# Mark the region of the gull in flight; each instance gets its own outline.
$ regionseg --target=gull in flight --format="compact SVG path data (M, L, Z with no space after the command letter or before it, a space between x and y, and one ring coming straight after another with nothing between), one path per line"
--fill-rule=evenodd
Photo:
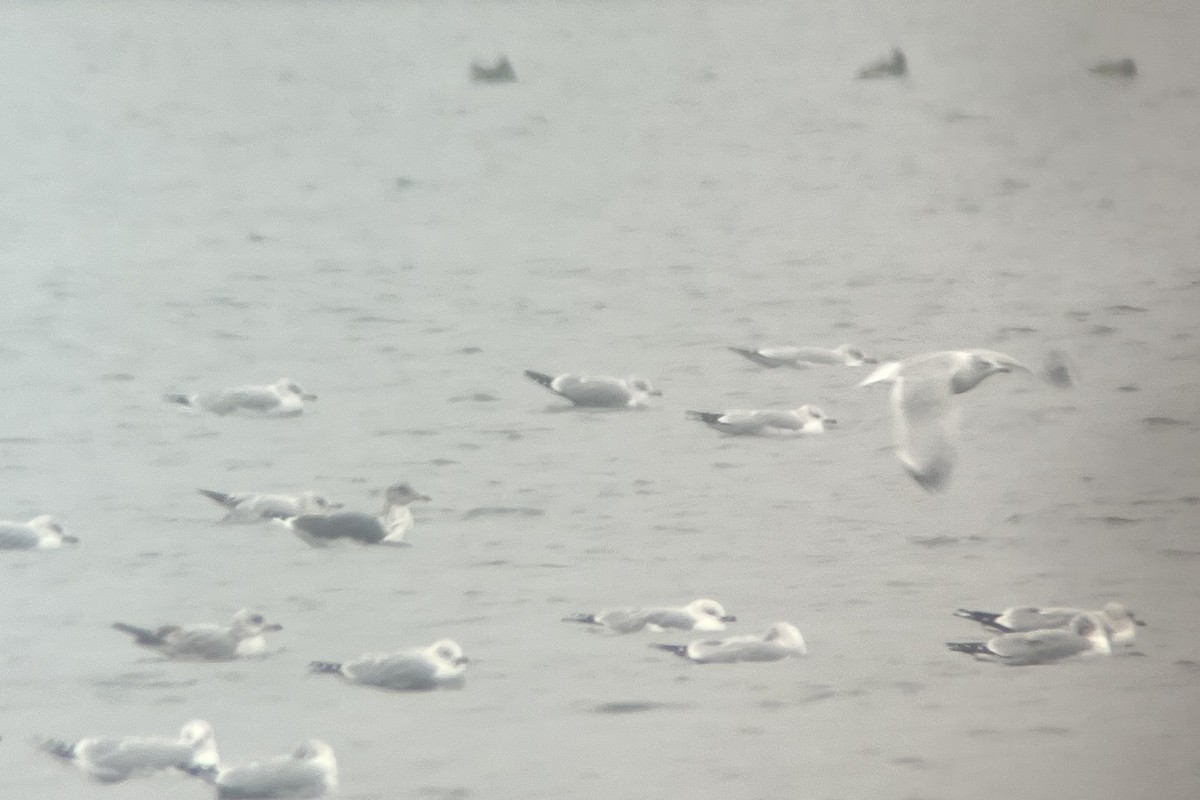
M65 543L77 544L80 540L72 535L68 535L60 523L51 515L40 515L24 523L9 521L0 521L0 550L37 549L58 549Z
M820 408L806 404L792 410L730 410L715 412L687 411L689 417L698 420L723 433L734 435L768 435L772 434L787 435L824 433L827 425L836 424L837 420L828 418Z
M1136 627L1145 626L1146 622L1137 618L1131 610L1121 602L1109 602L1099 612L1076 608L1020 606L1008 608L1001 612L990 612L958 608L954 615L978 622L985 628L1003 633L1024 632L1046 629L1067 628L1073 619L1082 614L1093 614L1103 625L1114 645L1131 646L1136 642Z
M712 632L725 630L726 623L735 622L737 617L728 614L720 603L710 599L697 599L682 607L629 608L605 611L597 614L579 613L563 618L564 621L602 626L621 634L633 633L648 627L652 630L659 631L669 628Z
M339 663L314 661L310 663L310 670L315 673L340 675L351 683L376 687L393 691L426 691L441 688L459 688L464 684L466 666L469 661L458 644L452 640L442 639L425 648L391 653L367 653L351 661Z
M991 375L1017 370L1032 373L1032 369L1008 355L990 350L968 349L964 350L932 352L881 365L858 385L863 386L879 383L892 383L891 406L897 457L910 476L925 490L935 492L945 489L955 461L958 415L952 397L970 390ZM1048 370L1047 379L1070 381L1065 362L1056 356L1055 364L1058 368L1053 375Z
M414 502L431 500L428 496L418 493L405 483L391 485L385 492L385 507L378 516L360 512L337 512L329 514L311 514L277 520L279 523L290 529L312 547L325 547L337 542L356 542L362 544L377 544L397 546L408 546L405 536L413 526L414 520L409 505Z
M209 623L200 623L177 625L165 625L153 630L116 621L111 627L133 636L135 644L158 652L170 658L180 660L225 661L263 653L266 649L264 633L282 630L282 625L266 622L262 615L247 609L242 609L235 614L228 626Z
M662 650L698 663L720 663L776 661L793 656L803 656L807 654L806 644L800 631L791 623L779 622L771 626L764 634L727 637L719 640L696 640L686 645L650 644L652 648Z
M648 380L635 376L621 378L605 376L585 376L568 373L554 377L527 369L524 374L533 381L580 407L636 408L645 406L647 398L661 396L661 392L653 387Z
M305 515L325 514L342 507L341 503L336 503L313 491L307 490L294 495L283 494L225 493L198 488L199 493L227 509L227 514L221 521L227 523L249 523L272 519L283 519Z
M216 787L218 800L258 800L292 798L319 798L338 787L338 771L334 750L323 741L313 739L301 743L290 753L266 761L231 767L212 765L197 765L186 770L191 774Z
M1019 666L1051 663L1071 658L1111 654L1111 642L1104 623L1092 613L1082 613L1073 617L1065 628L1044 629L1025 632L1003 633L984 642L947 642L948 649L969 654L980 660L989 660L1012 666Z
M164 400L195 410L205 411L222 416L236 413L250 416L269 417L289 417L301 414L304 409L304 401L317 399L315 395L304 392L298 384L287 378L282 378L272 384L231 387L200 395L176 394L166 394Z
M868 357L859 349L849 344L842 344L835 348L783 346L757 349L749 349L730 347L728 349L764 367L773 368L785 366L801 369L814 365L841 365L853 367L876 363L876 359Z
M213 767L219 762L214 733L210 724L202 720L193 720L183 726L177 739L162 737L85 738L71 743L56 739L49 739L40 744L41 749L73 765L95 780L107 783L113 783L136 777L142 777L168 770Z

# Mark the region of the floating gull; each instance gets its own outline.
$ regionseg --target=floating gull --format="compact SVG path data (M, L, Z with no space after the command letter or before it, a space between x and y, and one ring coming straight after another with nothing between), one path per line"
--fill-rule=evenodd
M662 395L647 380L634 376L619 378L604 376L584 376L573 374L564 374L554 377L527 369L524 374L532 380L580 407L608 407L612 408L645 406L648 397Z
M52 515L40 515L24 523L9 521L0 521L0 550L35 549L53 549L61 547L65 543L79 543L79 538L68 534Z
M266 622L262 615L243 608L235 614L229 626L207 623L162 626L154 631L120 622L114 623L112 627L135 637L135 644L157 651L170 658L181 660L223 661L264 653L266 647L263 633L282 630L282 625Z
M413 525L414 519L408 504L419 501L430 501L429 497L416 492L406 483L391 485L385 492L385 507L379 516L358 512L338 512L326 515L306 515L279 520L280 523L292 530L309 545L315 547L324 547L337 542L357 542L363 544L378 544L400 546L408 546L404 538Z
M907 64L905 55L900 48L894 47L889 57L877 60L859 70L857 77L861 79L869 79L889 77L899 77L907 75Z
M721 432L733 435L755 435L778 434L788 435L824 433L827 425L836 424L836 420L828 418L820 408L805 404L793 410L730 410L719 412L687 411L689 416L700 421Z
M292 753L268 760L235 767L199 766L186 770L191 774L208 782L217 789L217 797L222 800L249 800L295 798L318 798L338 787L338 772L333 748L320 740L312 739L298 745Z
M763 348L754 350L732 347L728 349L756 363L769 368L788 366L799 369L803 369L811 365L841 365L853 367L876 363L875 359L867 356L859 349L849 344L842 344L833 349L810 347L783 346Z
M656 630L671 628L702 631L725 631L725 623L736 622L736 616L728 615L720 603L709 599L698 599L680 608L659 607L640 609L630 608L605 611L598 614L580 613L565 617L562 621L575 622L603 626L622 634L637 632L646 627Z
M394 691L423 691L441 688L459 688L464 684L466 665L469 660L456 642L444 638L425 648L393 653L369 653L345 663L311 662L310 670L316 673L339 674L351 683L372 686Z
M270 385L230 387L203 395L167 394L164 399L191 409L205 411L219 415L238 413L254 416L277 417L289 417L303 413L305 400L315 400L316 396L305 392L294 382L285 377Z
M1076 615L1065 628L1049 629L1001 634L985 642L947 642L950 650L969 654L981 660L989 660L1013 666L1050 663L1070 658L1111 654L1111 643L1103 622L1094 615L1085 613Z
M1100 62L1090 67L1089 71L1093 73L1108 77L1116 77L1131 78L1137 76L1137 70L1135 62L1132 58L1125 58L1117 60Z
M1068 627L1074 618L1082 614L1093 614L1104 626L1112 642L1117 645L1132 646L1136 640L1136 627L1147 625L1122 603L1109 602L1099 612L1067 607L1047 607L1021 606L1008 608L1002 612L993 612L959 609L953 615L976 621L986 628L1003 633L1020 632Z
M806 644L800 631L788 622L780 622L773 625L762 635L736 636L718 640L697 640L686 645L652 644L652 648L663 650L697 663L720 663L776 661L793 656L803 656L807 654Z
M971 390L990 375L1018 370L1033 373L1030 368L1010 356L991 350L970 349L929 353L881 365L859 384L892 383L891 405L897 456L907 472L921 487L931 492L943 490L954 465L957 433L957 413L951 396Z
M501 55L491 66L474 61L471 66L471 77L473 81L490 83L513 82L517 80L514 70L507 56Z
M193 720L183 726L178 739L162 737L84 738L70 744L53 738L40 743L41 749L74 765L95 780L108 783L123 781L129 778L147 776L164 770L213 767L219 762L213 728L204 720Z
M312 514L324 514L342 507L341 503L334 503L316 492L307 490L295 495L282 494L226 493L198 488L198 492L229 510L222 522L233 523L258 522L269 519L281 519Z

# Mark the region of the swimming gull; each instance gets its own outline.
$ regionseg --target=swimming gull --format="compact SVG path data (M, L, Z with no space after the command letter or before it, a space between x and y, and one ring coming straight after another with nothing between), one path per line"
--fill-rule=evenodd
M342 507L342 504L333 502L314 491L308 490L295 494L225 493L198 488L199 493L226 508L228 512L221 521L228 523L245 523L315 514L324 514Z
M1019 370L1032 373L1028 366L1006 354L981 349L925 353L901 361L882 364L858 385L863 386L879 383L892 383L891 406L897 457L910 476L925 490L934 492L944 490L954 465L957 433L957 412L952 397L970 390L991 375Z
M762 435L775 434L790 435L824 433L827 425L836 424L836 420L827 417L819 407L806 404L792 410L743 410L739 409L713 412L687 411L689 416L700 421L721 432L733 435Z
M240 414L265 417L289 417L301 414L304 409L304 401L317 399L315 395L304 392L298 384L287 378L281 378L273 384L231 387L205 394L166 394L163 399L193 410L205 411L218 415Z
M652 630L674 629L705 631L725 631L725 623L736 622L736 616L728 615L720 603L710 599L697 599L682 607L628 608L604 611L599 613L579 613L566 617L562 620L606 627L617 633L625 634L636 632L648 627Z
M471 77L473 81L490 83L513 82L517 80L514 70L507 56L501 54L491 66L476 61L471 64Z
M989 660L1012 666L1018 666L1051 663L1071 658L1111 654L1111 642L1104 624L1095 614L1083 613L1072 618L1067 627L1001 634L984 642L947 642L949 650L970 654L979 660Z
M871 79L889 77L901 77L907 75L907 61L903 52L899 47L894 47L889 57L877 60L859 70L857 77L861 79Z
M391 653L368 653L348 662L310 662L310 670L316 673L338 674L353 684L372 686L393 691L424 691L442 688L460 688L465 680L466 665L469 661L458 644L452 640L442 639L425 648Z
M414 502L431 500L428 496L418 493L406 483L391 485L385 492L385 506L379 516L358 512L337 512L325 515L305 515L278 520L311 546L324 547L339 542L351 542L400 546L408 546L404 538L415 522L409 505Z
M807 654L806 644L800 631L791 623L779 622L771 626L764 634L727 637L719 640L696 640L686 645L652 644L652 648L663 650L697 663L722 663L775 661L794 656L803 656Z
M192 720L183 726L177 739L162 737L85 738L71 743L56 739L44 740L40 745L41 749L74 765L95 780L107 783L119 782L130 778L147 776L164 770L212 767L219 763L214 733L210 724L202 720Z
M835 348L784 346L750 349L730 347L728 349L762 366L773 368L787 366L799 369L804 369L811 365L841 365L853 367L876 363L875 359L867 356L859 349L849 344L842 344Z
M1066 628L1074 618L1081 614L1093 614L1102 622L1113 644L1132 647L1136 640L1136 627L1147 625L1121 602L1110 602L1098 611L1067 607L1046 607L1024 606L1010 607L1001 612L991 612L959 608L953 615L977 621L985 628L1003 633L1031 631L1045 629Z
M586 376L567 373L554 377L527 369L524 374L535 382L580 407L636 408L645 406L648 397L661 396L661 392L656 389L645 379L635 376L623 378L604 376Z
M323 741L312 739L299 744L292 753L261 762L232 767L199 766L186 770L191 774L215 786L219 800L251 800L293 798L318 798L337 788L338 782L337 764L333 749Z
M162 653L169 658L180 660L225 661L263 653L266 648L264 633L282 630L282 625L266 622L262 615L247 609L242 609L235 614L228 626L209 623L198 623L178 625L165 625L153 630L116 621L111 627L134 636L134 644Z
M51 515L40 515L24 523L9 521L0 521L0 550L37 549L52 549L59 548L65 543L77 544L79 540L76 536L68 535L60 523Z

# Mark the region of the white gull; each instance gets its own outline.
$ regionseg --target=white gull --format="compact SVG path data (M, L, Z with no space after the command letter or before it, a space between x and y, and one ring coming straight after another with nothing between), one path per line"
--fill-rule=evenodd
M272 384L230 387L204 394L166 394L163 399L193 410L205 411L218 415L238 414L263 417L289 417L302 414L305 400L315 400L316 396L303 391L299 385L287 378L282 378Z
M380 514L375 515L359 512L337 512L329 514L311 514L277 520L281 524L294 532L309 545L315 547L325 547L335 543L346 542L374 545L408 546L405 537L414 525L414 518L409 505L414 502L431 500L428 496L418 493L407 484L402 483L390 486L385 491L385 505Z
M1111 654L1111 642L1104 623L1093 614L1084 613L1074 616L1066 627L1000 634L984 642L947 642L949 650L969 654L980 660L994 661L1011 666L1020 666L1052 663L1069 659Z
M351 683L376 687L393 691L426 691L441 688L459 688L464 684L466 666L469 662L461 647L453 640L441 639L428 647L392 653L368 653L348 662L310 662L310 670L315 673L338 674Z
M226 508L228 513L221 521L228 523L247 523L273 519L281 519L311 514L324 514L340 508L343 504L333 502L314 491L308 490L292 494L226 493L198 488L199 493Z
M1136 641L1136 627L1145 626L1145 622L1137 618L1129 608L1120 602L1110 602L1097 611L1068 607L1050 607L1018 606L1008 608L1001 612L991 612L958 608L954 615L978 622L985 628L1003 633L1031 631L1045 629L1066 628L1074 618L1082 614L1092 614L1102 622L1113 644L1131 647Z
M37 549L52 549L59 548L65 543L77 544L79 540L76 536L67 534L62 525L51 515L40 515L24 523L9 521L0 521L0 550Z
M726 623L736 622L736 616L728 615L720 603L710 599L697 599L682 607L625 608L594 613L580 613L565 617L563 621L596 625L608 628L617 633L625 634L636 632L648 627L655 631L670 628L703 631L723 631Z
M697 663L722 663L775 661L794 656L803 656L807 654L806 644L800 631L791 623L780 622L772 625L764 634L735 636L717 640L696 640L686 645L652 644L652 648L663 650Z
M225 661L263 653L266 649L264 633L282 630L282 625L267 622L262 615L247 609L242 609L235 614L228 626L210 623L198 623L178 625L164 625L152 630L117 621L111 627L133 636L135 644L153 650L173 659L182 660Z
M646 380L636 376L621 378L606 376L584 376L570 373L552 376L527 369L524 374L533 381L580 407L632 408L645 406L648 398L662 394Z
M842 344L832 349L816 347L781 346L752 349L729 347L728 349L764 367L773 368L785 366L801 369L814 365L840 365L853 367L876 363L875 359L867 356L859 349L849 344Z
M338 787L338 772L336 759L333 749L323 741L312 739L299 744L291 753L265 761L230 767L218 766L187 769L189 773L215 786L219 800L272 800L318 798Z
M827 425L836 424L837 420L827 417L821 409L813 405L805 404L795 409L787 410L770 409L762 410L747 410L737 409L715 412L687 411L690 417L700 421L721 432L732 435L790 435L824 433Z
M89 737L70 743L56 739L45 740L39 745L45 751L70 763L97 781L112 783L135 777L141 777L167 770L214 766L219 761L213 728L204 720L192 720L183 726L177 739L162 737Z

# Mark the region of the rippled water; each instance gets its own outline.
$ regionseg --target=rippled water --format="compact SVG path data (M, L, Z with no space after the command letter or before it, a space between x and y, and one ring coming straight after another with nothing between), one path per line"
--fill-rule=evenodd
M30 736L170 732L195 715L211 720L228 761L266 757L316 735L337 749L345 798L450 797L995 798L1197 796L1200 647L1193 617L1200 599L1199 372L1200 57L1193 42L1200 14L1190 2L1049 8L1042 4L759 3L16 3L0 6L0 257L1 517L55 511L84 542L80 549L0 558L0 795L17 798L207 798L203 784L167 778L96 787L30 749ZM963 459L946 496L921 494L890 457L885 393L853 390L860 370L762 371L723 350L729 344L844 342L888 356L950 346L991 346L1034 361L1050 345L1075 354L1081 385L1067 394L1012 376L995 377L965 398ZM1016 671L946 653L942 642L978 633L949 611L1029 602L1097 604L1122 598L1148 620L1135 657ZM319 490L356 508L374 509L377 489L400 478L429 494L406 551L316 551L272 527L227 527L195 489ZM655 636L604 637L558 622L564 614L626 603L682 602L716 596L749 632L786 618L805 631L810 657L778 664L695 667L645 647ZM108 624L222 619L247 604L286 625L272 657L226 665L174 664L146 658ZM305 673L304 663L426 643L453 636L474 659L465 691L409 696L381 694ZM322 396L302 419L271 421L187 416L163 407L161 393L273 380L283 374ZM660 407L636 413L568 412L520 373L524 369L647 374L665 390ZM823 439L727 439L684 418L683 409L818 402L843 424ZM908 51L911 80L857 83L848 77L895 42ZM504 87L470 84L467 64L505 51L521 81ZM1098 80L1086 65L1130 54L1139 61L1135 82Z

